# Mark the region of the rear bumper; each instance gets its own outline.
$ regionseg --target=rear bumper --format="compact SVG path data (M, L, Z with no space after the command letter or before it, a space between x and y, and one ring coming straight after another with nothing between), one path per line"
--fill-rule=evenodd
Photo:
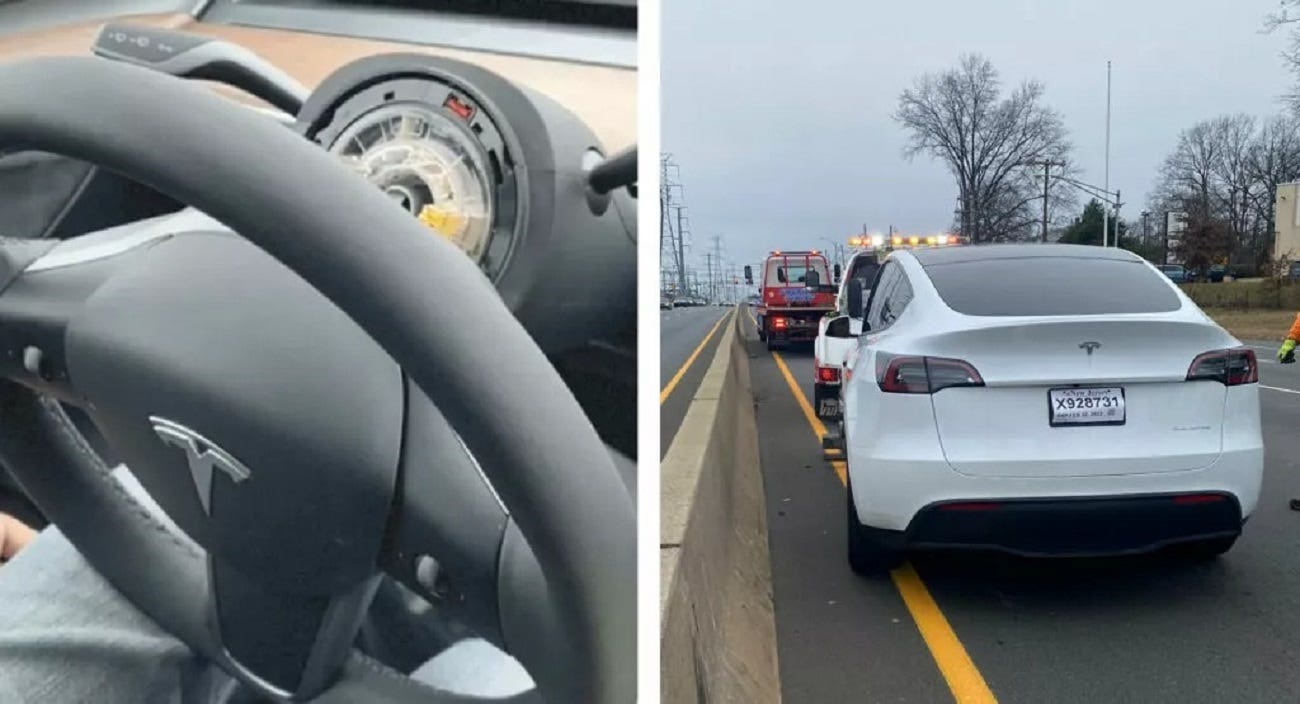
M793 329L769 329L766 333L770 339L794 341L810 342L816 339L816 332L815 328L811 330Z
M1155 461L1148 467L1128 461L1068 475L1024 471L976 475L959 473L948 462L935 427L932 407L927 397L896 395L886 409L875 394L861 403L854 394L872 390L871 385L852 384L845 390L844 427L845 458L860 522L865 526L897 532L908 531L916 518L928 507L945 502L1036 500L1060 502L1082 498L1099 499L1218 492L1233 497L1243 518L1252 514L1258 502L1264 468L1264 448L1259 422L1258 391L1252 386L1232 387L1240 393L1228 393L1224 413L1231 421L1222 428L1222 451L1209 464L1193 469L1170 471ZM1005 441L998 435L986 440L993 447ZM1030 447L1025 456L1033 457Z
M818 335L821 321L827 311L822 309L808 309L804 308L786 309L769 308L758 319L769 337L776 339L814 341ZM774 323L779 318L786 322L780 327Z
M1076 500L1127 499L1136 497L1202 493L1220 493L1231 497L1241 517L1247 517L1253 512L1258 500L1263 472L1263 448L1252 448L1223 452L1212 466L1198 470L1141 474L1048 478L973 477L953 472L939 453L929 459L874 456L864 456L851 437L847 449L848 470L860 521L866 526L900 532L911 530L913 525L930 507L949 502L994 501L1006 502L1037 501L1048 507L1061 506ZM1033 531L1032 524L1027 524L1020 530Z
M1027 556L1090 556L1150 552L1176 543L1213 538L1233 537L1240 534L1243 520L1240 504L1232 494L1217 492L1205 494L1168 494L1114 497L1076 497L1053 499L1015 499L985 502L940 502L926 506L917 513L905 531L892 538L903 547L991 549Z

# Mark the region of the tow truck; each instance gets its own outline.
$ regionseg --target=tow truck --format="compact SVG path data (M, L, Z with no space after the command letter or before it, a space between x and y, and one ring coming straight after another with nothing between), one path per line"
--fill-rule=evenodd
M814 409L821 419L838 420L840 416L840 392L844 363L863 331L865 314L864 305L868 301L877 272L890 252L896 249L904 249L958 245L960 239L954 235L912 236L895 235L887 239L879 236L872 238L865 236L851 238L850 245L859 247L850 257L845 267L846 274L840 284L835 302L834 315L825 316L819 321L817 335L814 342ZM831 325L839 329L832 331Z
M762 276L761 297L756 316L759 337L770 351L786 342L811 340L816 337L819 319L835 309L835 289L833 284L821 284L830 280L830 270L826 257L816 250L804 251L777 251L771 252L764 262ZM752 285L754 276L751 267L745 266L745 282ZM836 264L834 280L838 281L840 267Z

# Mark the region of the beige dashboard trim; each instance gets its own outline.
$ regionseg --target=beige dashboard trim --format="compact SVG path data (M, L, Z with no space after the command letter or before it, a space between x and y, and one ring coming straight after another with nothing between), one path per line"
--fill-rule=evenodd
M143 24L208 35L239 44L257 53L311 88L319 84L326 76L344 64L369 55L388 52L412 52L452 58L474 63L548 96L578 115L589 125L610 152L635 144L637 115L636 97L637 79L636 70L533 58L288 31L201 23L182 13L117 18ZM0 38L0 61L39 56L86 55L103 22L64 25L53 29ZM246 102L260 102L221 86L221 92Z

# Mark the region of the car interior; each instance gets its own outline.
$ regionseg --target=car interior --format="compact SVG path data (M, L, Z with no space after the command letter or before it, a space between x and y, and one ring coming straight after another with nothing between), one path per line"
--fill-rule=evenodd
M0 371L0 509L38 527L53 523L125 598L225 674L231 685L202 701L630 701L635 691L636 279L635 2L472 3L215 1L146 14L46 23L23 5L0 42ZM427 661L472 638L523 667L530 682L520 691L454 691L408 677ZM130 473L165 515L161 519L117 486L113 471Z

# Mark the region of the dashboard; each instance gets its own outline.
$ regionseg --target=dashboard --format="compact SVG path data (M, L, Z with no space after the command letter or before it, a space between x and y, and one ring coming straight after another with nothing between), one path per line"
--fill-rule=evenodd
M625 399L635 398L636 200L634 180L606 190L592 188L589 175L613 154L634 145L636 67L468 49L223 23L235 12L275 3L213 3L214 22L199 21L189 14L144 15L113 24L90 21L0 36L0 61L27 56L85 54L91 47L150 50L217 43L254 55L300 85L305 98L297 111L277 110L273 103L226 84L219 71L189 75L300 133L379 188L429 228L430 236L448 238L476 263L564 377L608 445L635 459L635 411ZM170 234L215 226L208 218L160 193L96 167L54 155L27 152L0 156L0 234L13 237L70 239L110 228L131 227ZM583 28L594 41L617 41L609 28ZM365 239L383 234L357 233L362 254Z

